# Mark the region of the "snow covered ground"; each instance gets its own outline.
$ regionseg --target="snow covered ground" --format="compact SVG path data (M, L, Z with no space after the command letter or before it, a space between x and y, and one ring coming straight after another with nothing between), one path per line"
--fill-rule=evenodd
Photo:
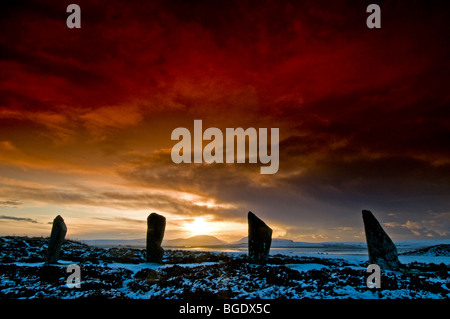
M287 248L273 251L266 266L251 265L247 261L247 254L240 252L217 252L178 250L166 250L162 264L146 263L144 249L112 248L108 249L93 247L76 242L66 241L63 246L60 263L56 265L44 266L44 258L47 246L47 238L2 237L0 241L0 298L48 298L71 299L75 298L168 299L209 299L213 298L238 299L268 298L273 299L390 299L394 298L417 299L450 299L449 269L450 265L450 256L432 256L436 249L423 251L425 255L401 255L400 260L405 266L402 271L381 271L381 289L369 289L366 284L367 255L361 251L311 252ZM66 271L67 266L72 263L79 264L81 271L81 288L67 288L66 281L69 275ZM446 250L440 247L439 253Z

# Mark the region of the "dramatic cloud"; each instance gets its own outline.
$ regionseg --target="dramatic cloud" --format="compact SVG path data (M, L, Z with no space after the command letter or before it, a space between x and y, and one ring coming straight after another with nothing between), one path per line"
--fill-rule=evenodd
M126 227L114 226L118 237L130 235L135 220L145 220L144 211L153 209L178 218L208 217L212 221L246 222L245 215L250 209L279 230L276 235L303 240L362 240L361 209L371 209L398 239L449 237L449 226L440 216L449 210L450 175L449 120L450 46L448 41L450 12L446 1L399 1L382 3L382 29L366 28L366 2L338 1L150 1L80 0L82 29L66 28L66 3L29 0L2 4L0 53L0 197L17 199L19 205L0 203L1 209L21 210L21 215L44 222L54 213L71 215L79 233L84 233L81 225L122 221ZM193 128L194 119L202 119L204 128L275 127L280 128L280 169L275 175L259 175L260 164L173 164L170 155L172 130L179 127Z
M423 219L415 221L408 220L404 223L395 222L388 222L383 224L389 229L392 230L398 229L399 231L406 230L416 236L421 237L425 236L431 238L441 237L445 237L450 235L450 213L446 212L440 213L429 212L423 215Z
M23 221L33 223L39 223L35 220L30 218L24 218L20 217L10 216L1 215L0 218L1 219L6 220L19 221Z

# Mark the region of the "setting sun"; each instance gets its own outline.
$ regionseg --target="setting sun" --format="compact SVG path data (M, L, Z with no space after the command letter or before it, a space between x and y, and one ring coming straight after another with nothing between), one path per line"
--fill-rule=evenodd
M196 217L193 222L187 224L186 227L187 231L193 236L209 234L211 231L211 225L205 219L201 217Z

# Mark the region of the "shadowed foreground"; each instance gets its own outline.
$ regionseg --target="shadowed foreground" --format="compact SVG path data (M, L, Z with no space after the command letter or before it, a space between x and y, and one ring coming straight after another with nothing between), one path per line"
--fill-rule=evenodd
M164 253L163 264L147 263L144 249L119 248L102 249L66 240L63 245L59 264L44 265L48 238L2 237L0 241L0 298L88 298L159 299L164 298L207 299L226 298L237 299L248 298L301 299L306 298L319 299L350 298L354 299L367 298L431 298L450 298L449 277L448 267L444 264L429 264L415 263L406 265L402 271L383 271L381 279L381 289L369 289L366 285L366 268L368 263L354 263L341 259L275 255L268 258L267 265L262 266L249 264L246 254L168 250ZM81 269L81 289L67 288L66 281L69 274L65 270L70 263L77 263Z

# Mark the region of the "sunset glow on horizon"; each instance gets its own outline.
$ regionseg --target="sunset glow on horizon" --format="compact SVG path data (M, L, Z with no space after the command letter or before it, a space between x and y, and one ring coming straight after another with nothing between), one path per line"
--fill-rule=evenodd
M204 218L200 217L195 217L193 222L186 224L186 229L190 232L192 236L203 235L210 235L213 230L211 225L207 222L206 222Z
M420 2L383 3L382 29L370 30L365 25L367 3L353 3L346 1L139 1L76 1L82 11L82 29L69 29L66 25L66 3L30 0L23 6L7 3L0 21L0 47L0 235L49 236L54 217L61 214L68 227L67 237L81 239L128 239L145 238L147 216L154 211L168 219L164 240L206 234L231 243L247 236L247 212L252 211L274 230L273 237L304 241L365 241L361 209L372 210L393 240L450 239L450 106L449 13ZM172 130L181 127L194 132L194 120L202 120L203 129L215 127L226 133L227 128L279 128L279 167L275 174L260 174L261 163L174 163L171 158Z

